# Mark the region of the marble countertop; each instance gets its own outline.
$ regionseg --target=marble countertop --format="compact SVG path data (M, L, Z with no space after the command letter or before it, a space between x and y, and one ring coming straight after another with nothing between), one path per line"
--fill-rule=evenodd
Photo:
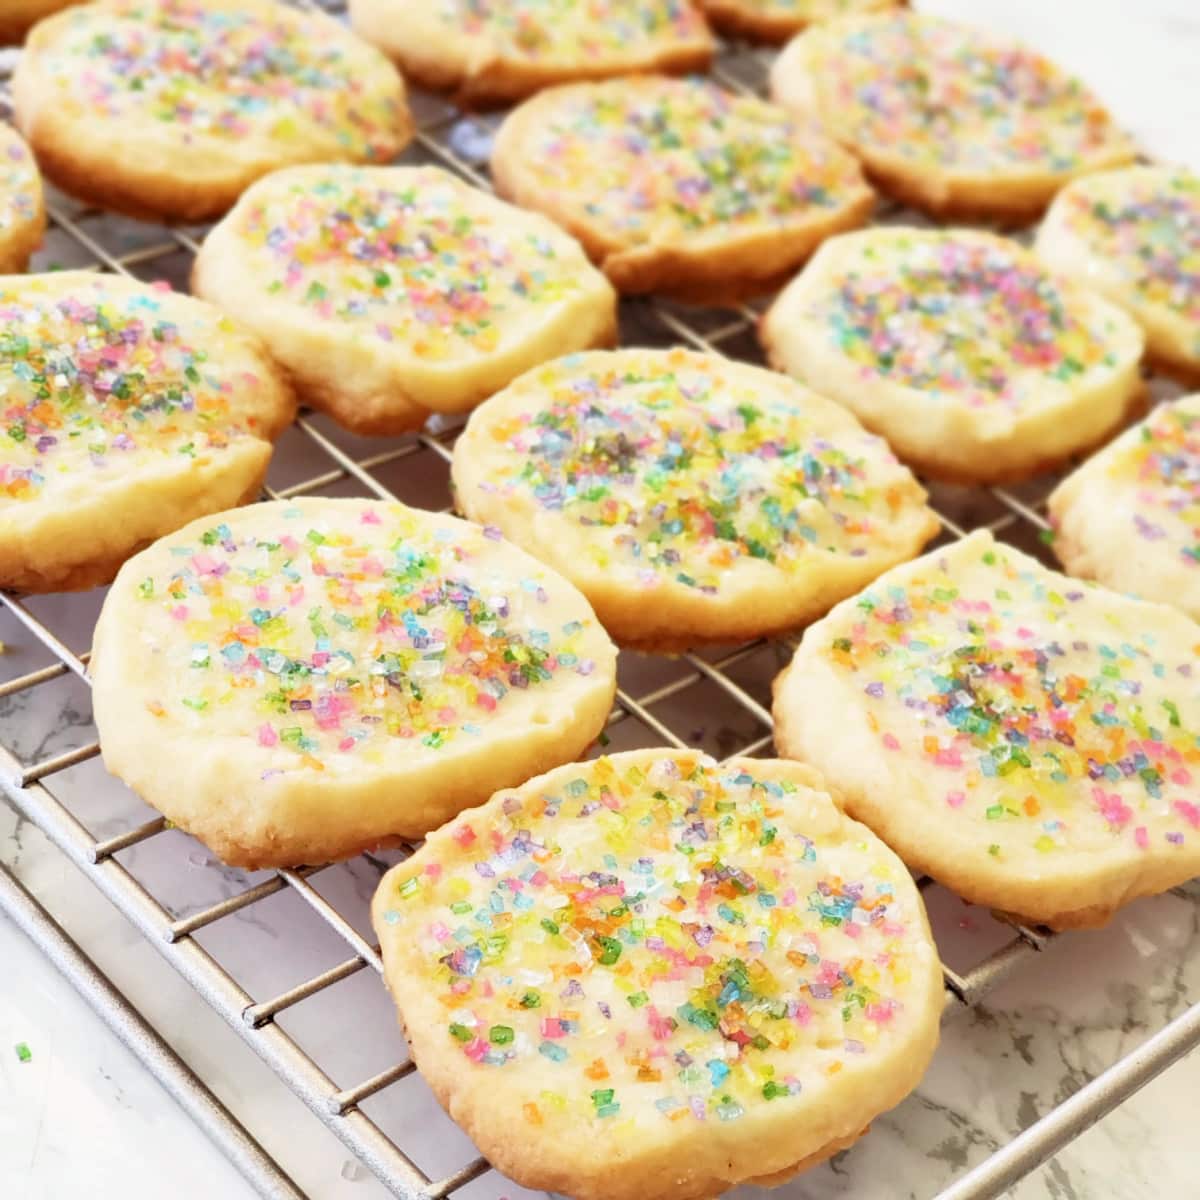
M948 1017L935 1063L920 1088L852 1150L772 1194L779 1200L925 1200L1200 998L1200 886L1131 904L1105 930L1064 936L1022 966L977 1008ZM241 1200L252 1191L21 934L0 918L0 1195L7 1200L62 1200L80 1194L99 1200ZM383 1200L387 1192L323 1128L43 836L0 803L0 860L14 870L314 1200ZM917 6L1020 35L1086 77L1154 157L1200 166L1200 4L1186 0L926 0ZM1190 1119L1200 1087L1200 1054L1178 1064L1013 1191L1018 1200L1154 1200L1195 1195L1195 1136ZM295 1011L288 1031L324 1061L334 1058L350 1084L397 1060L405 1050L377 977L366 970ZM221 923L221 958L245 987L264 997L345 956L345 948L293 936L299 917L284 894ZM27 759L91 738L86 691L67 679L0 701L0 734L7 745L19 733ZM244 887L243 877L214 865L200 846L172 832L122 858L183 913ZM471 1151L416 1077L383 1092L372 1115L390 1132L403 1128L430 1172L467 1162ZM929 894L939 944L952 967L983 958L1002 933L991 918L936 888ZM95 833L126 826L132 801L93 761L56 777L56 787L87 812ZM86 646L98 596L36 600L34 607L73 648ZM0 613L0 680L43 666L47 657L7 613ZM364 902L377 879L377 866L360 859L338 882ZM469 1200L526 1195L491 1173L457 1194ZM350 1045L340 1037L347 1006L354 1006L356 1036ZM750 1187L733 1194L742 1200L769 1195Z

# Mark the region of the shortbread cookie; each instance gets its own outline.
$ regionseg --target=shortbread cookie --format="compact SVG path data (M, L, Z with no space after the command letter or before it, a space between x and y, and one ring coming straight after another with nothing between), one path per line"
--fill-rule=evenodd
M118 276L66 272L0 279L0 587L32 591L80 589L109 581L125 559L151 541L202 515L230 507L257 494L271 456L271 442L291 420L295 409L291 391L258 341L209 304Z
M393 836L419 836L501 788L577 756L602 729L614 694L615 651L583 597L571 585L492 532L449 517L391 504L352 500L307 499L255 505L192 523L126 563L106 599L93 644L94 708L106 766L177 825L199 837L226 862L251 867L326 862L373 847Z
M1053 276L1031 252L1007 239L974 231L935 231L890 227L842 236L828 242L767 312L759 331L773 365L853 410L868 428L886 437L901 458L937 477L984 483L1029 476L1099 442L1118 426L1144 393L1138 368L1144 339L1136 323L1118 308L1086 288Z
M972 901L1059 929L1103 924L1120 904L1182 883L1200 872L1200 818L1195 779L1200 767L1200 695L1195 680L1200 627L1174 609L1133 599L1067 578L980 532L890 572L806 631L792 663L775 684L776 743L781 751L822 769L852 815L872 827L915 870L928 873Z
M312 161L389 161L412 136L403 82L385 57L327 16L264 0L100 0L50 17L30 34L13 79L15 119L49 178L81 200L138 216L195 221L212 218L227 210L250 183L278 167Z
M875 12L904 6L906 0L699 0L700 6L712 22L721 30L731 34L769 42L783 42L813 23L852 13Z
M545 212L581 240L592 258L623 293L664 291L716 305L782 282L830 234L864 224L874 201L855 159L818 129L755 97L735 95L701 79L677 80L651 77L553 88L526 102L506 118L495 140L491 166L498 191L523 206Z
M1035 250L1051 267L1097 290L1132 313L1146 332L1148 354L1157 367L1200 383L1200 177L1177 167L1135 167L1096 175L1072 183L1058 195L1038 233Z
M890 567L915 556L940 527L919 484L879 438L865 432L849 411L777 374L720 357L680 350L629 350L573 356L531 371L475 412L455 447L453 474L458 507L474 520L490 524L571 579L592 602L602 623L620 643L662 650L704 642L741 640L791 629L823 613Z
M1070 574L1096 579L1112 588L1172 604L1200 621L1200 395L1192 395L1162 406L1101 451L1060 484L1049 499L1049 510L1057 530L1052 547Z
M1040 214L1064 182L1080 174L1133 162L1137 150L1086 86L1040 55L1007 38L940 18L902 12L846 17L810 29L791 42L771 69L771 92L786 107L815 116L857 153L880 186L897 198L943 217L978 217L1022 224Z
M28 147L10 126L0 121L0 275L26 271L31 256L40 244L45 230L46 220L40 174Z
M707 70L715 47L703 18L690 0L425 0L420 4L403 0L349 0L352 27L396 60L409 77L426 87L455 90L461 103L508 104L552 84L656 71L679 73Z
M562 767L457 818L382 880L372 908L388 981L419 1068L442 1104L497 1168L521 1184L586 1200L701 1200L745 1180L775 1184L847 1146L917 1085L935 1049L943 1000L942 976L919 893L902 863L869 830L842 815L817 773L797 763L741 758L719 764L695 751L641 750Z
M315 166L280 171L252 187L233 210L207 237L195 262L192 290L228 310L261 334L293 377L304 400L358 433L384 434L419 428L431 412L464 412L534 365L571 351L613 344L616 338L616 294L576 242L546 218L514 208L436 168Z
M0 5L0 45L9 45L22 42L27 32L40 20L78 1L79 0L4 0Z

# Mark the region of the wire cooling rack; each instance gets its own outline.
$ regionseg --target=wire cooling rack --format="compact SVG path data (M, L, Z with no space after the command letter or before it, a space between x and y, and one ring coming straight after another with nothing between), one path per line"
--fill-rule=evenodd
M128 852L168 834L164 820L134 821L101 838L93 834L58 781L100 753L95 740L25 761L12 747L0 744L0 780L10 800L140 931L295 1094L393 1194L406 1200L448 1198L492 1170L483 1158L470 1158L436 1178L420 1168L406 1139L390 1136L363 1107L416 1070L408 1057L381 1065L345 1087L278 1019L360 972L383 973L378 948L366 938L365 902L350 888L323 886L350 867L282 870L240 886L217 902L182 915L128 866ZM720 756L771 753L770 680L791 652L791 643L761 641L664 660L622 654L618 697L606 731L614 749L643 745L699 746ZM0 906L45 952L264 1196L302 1200L303 1194L11 875L0 866ZM303 413L281 442L264 496L361 495L443 507L456 424L434 424L419 434L367 442L340 433L319 416ZM937 1200L987 1200L1002 1193L1200 1042L1199 1003L941 1192ZM341 960L284 990L251 995L201 936L285 891L299 898L313 930L332 931L342 948ZM52 195L50 231L39 268L63 264L170 281L182 289L203 229L170 229L108 218ZM762 362L753 334L760 309L686 309L666 302L635 300L622 304L622 341L633 346L679 344ZM1024 487L979 489L930 487L946 541L985 527L1046 558L1044 501L1055 481L1044 478ZM412 96L420 130L404 161L435 162L487 188L486 154L498 117L465 116L434 96ZM1023 962L1049 949L1054 935L1008 921L1001 945L965 970L943 966L948 1014L972 1007ZM70 674L87 683L87 654L70 649L31 604L0 593L0 604L52 658L51 664L0 684L0 699L34 694ZM727 45L714 73L727 87L761 91L768 54ZM695 727L714 707L725 714L719 731ZM922 222L914 213L893 209L879 219Z

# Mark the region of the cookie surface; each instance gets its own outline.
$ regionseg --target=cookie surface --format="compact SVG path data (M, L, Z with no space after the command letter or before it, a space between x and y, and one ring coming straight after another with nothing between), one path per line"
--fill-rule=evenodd
M776 742L782 751L817 766L844 798L846 811L874 829L913 869L926 872L973 901L1060 929L1101 925L1124 902L1175 886L1200 872L1200 809L1195 802L1195 773L1200 767L1200 689L1195 667L1200 626L1164 605L1146 603L1069 579L981 533L895 569L806 631L794 660L775 683Z
M483 104L514 102L544 87L565 82L658 71L673 73L708 70L715 46L702 16L689 0L428 0L420 5L399 0L350 0L349 9L352 28L394 58L410 78L433 89L455 89L461 102Z
M736 95L702 79L675 80L650 76L551 89L526 102L506 118L495 140L491 166L498 191L525 207L545 212L581 240L591 255L621 292L664 291L717 305L769 287L785 278L830 234L865 223L874 200L854 158L814 127L755 97Z
M1064 183L1076 175L1133 162L1137 150L1086 86L1037 53L1009 39L937 17L903 12L847 17L812 28L793 40L771 68L771 95L784 106L816 116L860 156L873 179L893 196L943 217L975 217L1020 223L1037 217Z
M1029 476L1097 443L1118 425L1143 394L1139 368L1144 339L1134 320L1103 298L1051 273L1030 251L1007 239L968 230L936 231L890 227L841 236L826 243L766 313L759 332L772 364L854 411L867 427L886 437L901 458L937 477L984 483Z
M302 11L268 0L103 0L65 11L40 24L29 37L13 77L14 121L30 142L45 172L56 184L86 202L138 216L194 221L212 218L227 210L250 183L276 168L311 161L388 161L408 142L412 130L402 79L384 56L323 14Z
M695 751L642 750L560 768L457 818L382 880L372 908L388 979L418 1066L443 1105L498 1169L522 1184L587 1200L699 1200L745 1180L776 1182L852 1143L878 1114L894 1106L918 1083L937 1042L944 986L921 899L905 867L867 829L842 815L815 772L797 763L737 758L720 765Z
M452 474L457 504L471 519L490 524L568 577L587 595L608 631L621 643L659 649L716 641L742 640L791 629L818 615L896 563L916 555L939 528L920 486L880 439L865 432L850 412L773 372L691 351L625 350L568 357L530 372L476 411L456 444Z
M1146 332L1148 353L1158 367L1200 384L1200 176L1172 167L1134 167L1079 179L1059 193L1039 230L1035 250L1054 269L1098 291L1131 312Z
M1056 529L1052 545L1059 559L1071 574L1094 579L1114 589L1169 603L1200 621L1200 396L1193 395L1165 404L1092 457L1054 490L1047 505Z
M62 272L43 275L0 277L0 373L5 381L0 410L0 587L45 592L88 587L110 580L124 560L147 543L205 513L228 508L257 493L271 456L271 443L294 416L293 395L261 344L214 307L159 287L108 274Z
M700 0L700 6L712 22L721 30L731 34L772 42L783 42L813 23L852 13L880 11L904 6L907 0Z
M106 766L179 826L196 835L229 864L256 867L332 861L378 845L391 836L419 836L493 792L580 754L605 723L614 691L615 651L580 593L492 531L405 506L354 500L305 499L255 505L194 522L126 563L109 593L95 635L92 664L95 716Z
M601 274L589 264L581 246L546 218L516 209L432 167L365 168L314 166L278 172L256 184L205 240L194 265L192 290L238 316L262 336L297 383L302 399L359 433L393 433L420 427L431 412L464 412L534 365L571 351L614 343L616 335L616 294Z
M36 164L26 144L10 126L0 121L0 274L19 273L27 269L30 257L42 240L46 224L41 178Z

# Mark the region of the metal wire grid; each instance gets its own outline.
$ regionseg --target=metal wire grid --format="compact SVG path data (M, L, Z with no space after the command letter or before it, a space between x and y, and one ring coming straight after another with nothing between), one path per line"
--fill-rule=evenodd
M53 777L98 755L99 745L96 741L27 763L0 745L0 781L17 810L39 827L195 988L312 1111L395 1195L410 1200L448 1197L492 1168L478 1157L439 1178L432 1178L362 1110L361 1104L413 1073L416 1065L407 1057L348 1087L340 1086L276 1021L277 1016L366 968L382 974L379 950L356 931L352 918L329 902L308 880L322 868L286 869L200 911L177 918L116 856L162 834L169 826L159 817L98 840L54 791ZM999 1195L1200 1041L1199 1003L942 1193L938 1200L982 1200ZM345 959L280 993L257 998L246 991L194 935L287 889L302 899L313 917L333 930L348 949ZM645 740L684 748L688 741L652 710L706 682L716 687L750 718L756 732L733 752L754 755L771 747L771 714L729 672L768 645L758 640L713 657L695 653L682 656L682 674L638 696L620 687L608 728L634 723ZM376 475L385 466L424 453L447 465L457 427L445 426L383 443L376 453L356 458L304 414L296 421L299 432L328 462L327 468L290 486L264 489L274 499L318 492L338 484L388 501L397 497ZM978 493L955 505L955 516L937 506L947 539L982 526L1032 544L1050 528L1041 510L1051 486L1044 483L1033 492L996 487L985 492L989 520L970 517L982 498ZM91 267L127 275L199 248L189 231L164 228L161 239L122 254L111 250L85 226L87 214L50 202L51 224L92 259ZM663 302L639 302L670 338L709 352L735 353L751 334L759 312L748 306L722 313L681 310ZM1010 940L963 973L943 966L949 1012L975 1004L1021 963L1047 948L1051 933L1009 921ZM16 596L0 594L0 603L54 657L54 664L0 684L0 699L31 691L71 673L86 683L88 653L76 654ZM415 140L420 154L484 188L490 186L480 157L462 151L462 115L433 100ZM0 905L57 960L79 989L86 992L95 982L27 901L12 891L11 878L0 872ZM275 1165L243 1152L239 1128L228 1113L204 1113L204 1122L263 1195L299 1195ZM714 73L726 86L744 91L762 83L764 56L741 53L734 71L725 54ZM136 1011L118 994L107 997L111 1021L137 1021ZM132 1039L141 1054L149 1043L145 1036Z

